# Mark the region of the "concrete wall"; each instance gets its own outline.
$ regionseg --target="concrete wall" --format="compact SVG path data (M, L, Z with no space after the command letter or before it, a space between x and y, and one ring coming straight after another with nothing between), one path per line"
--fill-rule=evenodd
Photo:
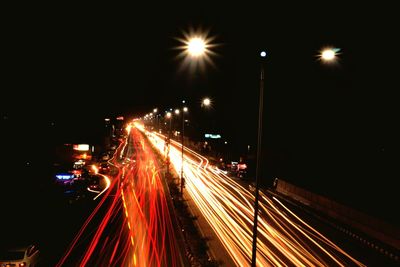
M279 179L276 184L276 190L277 192L287 196L327 215L337 220L363 232L372 237L377 239L386 244L398 249L400 249L400 229L384 222L338 203L325 197L318 195ZM396 213L400 211L392 211Z

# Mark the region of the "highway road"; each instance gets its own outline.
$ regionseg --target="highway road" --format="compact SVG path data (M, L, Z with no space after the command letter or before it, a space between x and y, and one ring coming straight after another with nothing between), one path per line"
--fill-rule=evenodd
M94 199L98 198L98 204L81 228L56 266L141 266L145 267L152 266L184 266L184 260L181 253L182 247L176 242L176 226L172 223L170 210L161 178L161 166L159 166L149 143L145 141L143 135L135 128L127 128L128 133L126 138L118 148L113 158L108 162L119 170L115 176L104 177L108 184L101 191L93 192Z
M324 227L319 228L320 222L316 223L299 211L273 195L261 192L257 247L257 266L374 266L375 262L368 262L368 258L362 255L371 253L369 250L353 244L353 251L345 250L350 247L335 243L327 236L343 235L339 232L326 234ZM186 184L185 191L198 208L210 227L236 266L250 266L252 246L252 232L254 209L254 196L247 186L226 174L210 164L207 158L188 148L185 148L183 167ZM146 134L151 142L165 157L169 156L172 168L179 174L181 169L181 144L171 139L169 150L165 142L166 138L163 135L145 130L141 124L136 121L135 126Z

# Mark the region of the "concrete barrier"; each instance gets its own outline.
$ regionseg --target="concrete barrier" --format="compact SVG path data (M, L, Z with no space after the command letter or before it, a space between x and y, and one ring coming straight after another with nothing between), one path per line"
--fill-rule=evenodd
M397 249L400 249L400 229L394 226L372 217L322 196L316 194L291 184L283 180L280 179L275 182L276 187L275 188L277 192L287 196L303 204L323 213L364 233L380 241Z

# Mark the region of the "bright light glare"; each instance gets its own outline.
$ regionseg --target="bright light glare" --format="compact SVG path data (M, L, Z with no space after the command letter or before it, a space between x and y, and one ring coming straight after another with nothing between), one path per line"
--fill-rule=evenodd
M331 50L325 50L327 51L323 51L322 55L323 59L330 60L334 58L335 57L335 53Z
M179 115L178 114L180 113L180 110L179 109L175 109L175 114Z
M171 112L167 112L166 116L167 118L171 118L172 115Z
M89 151L89 145L87 144L75 144L77 145L73 145L73 149L79 151Z
M188 110L187 106L186 108L185 106L183 109L184 112L187 112Z
M337 62L338 55L340 50L342 49L338 48L327 47L327 48L322 49L319 55L320 60L321 60L327 63L333 63Z
M213 42L216 37L209 35L209 30L195 29L191 28L187 31L182 31L183 37L175 38L182 44L176 47L181 52L177 55L177 59L182 59L179 69L179 71L187 70L191 73L198 71L205 72L207 64L213 66L211 67L216 67L212 59L213 56L217 56L217 53L213 49L220 45Z
M189 54L190 55L194 57L198 57L204 54L206 50L206 45L205 41L201 38L197 37L193 37L195 38L190 39L188 43L187 49Z
M210 98L204 98L202 102L204 106L210 106L211 105L211 101Z
M266 57L266 52L264 51L263 50L260 54L261 57Z

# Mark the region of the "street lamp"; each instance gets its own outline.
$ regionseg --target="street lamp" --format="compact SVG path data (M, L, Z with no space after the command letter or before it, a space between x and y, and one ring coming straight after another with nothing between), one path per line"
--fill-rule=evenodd
M257 152L256 172L255 191L254 219L253 228L252 256L252 260L251 265L252 267L256 267L257 240L257 225L258 221L259 199L259 180L261 165L261 150L262 138L263 116L262 118L263 112L263 102L264 80L264 61L266 57L266 52L262 51L260 54L261 60L260 80L259 97L259 108L258 129Z
M328 47L330 48L325 48L321 50L319 55L318 55L320 59L323 63L336 63L337 61L337 55L339 54L340 48L336 48Z
M159 120L158 116L159 118L158 110L159 109L155 108L154 107L153 112L155 115L156 123L156 127L153 127L157 129L158 132L159 130Z
M201 106L204 107L202 106L206 107L209 107L211 104L211 99L207 97L203 99L202 102Z
M185 182L185 179L183 175L184 156L184 128L185 122L184 115L188 110L188 108L184 106L182 108L182 120L181 139L181 186L180 184L181 189L180 191L182 196L183 194L183 190ZM183 100L182 103L183 106L185 104L185 100Z
M172 114L171 112L167 112L166 114L166 118L169 119L169 129L168 138L170 139L172 124Z
M183 37L179 38L175 38L182 44L176 48L182 51L178 55L178 57L183 59L180 66L180 70L188 68L192 73L199 68L202 71L204 71L207 64L214 66L211 56L218 55L211 49L219 45L212 42L216 38L209 35L209 31L191 29L188 31L182 31Z
M168 120L169 118L169 127L168 136L166 144L166 150L167 148L166 155L167 160L166 163L167 167L166 165L168 176L169 174L169 170L170 160L169 155L170 147L171 129L172 113L167 111L165 116Z
M200 37L193 37L188 41L187 48L189 55L191 55L193 57L198 57L204 54L206 50L206 43L204 39Z

